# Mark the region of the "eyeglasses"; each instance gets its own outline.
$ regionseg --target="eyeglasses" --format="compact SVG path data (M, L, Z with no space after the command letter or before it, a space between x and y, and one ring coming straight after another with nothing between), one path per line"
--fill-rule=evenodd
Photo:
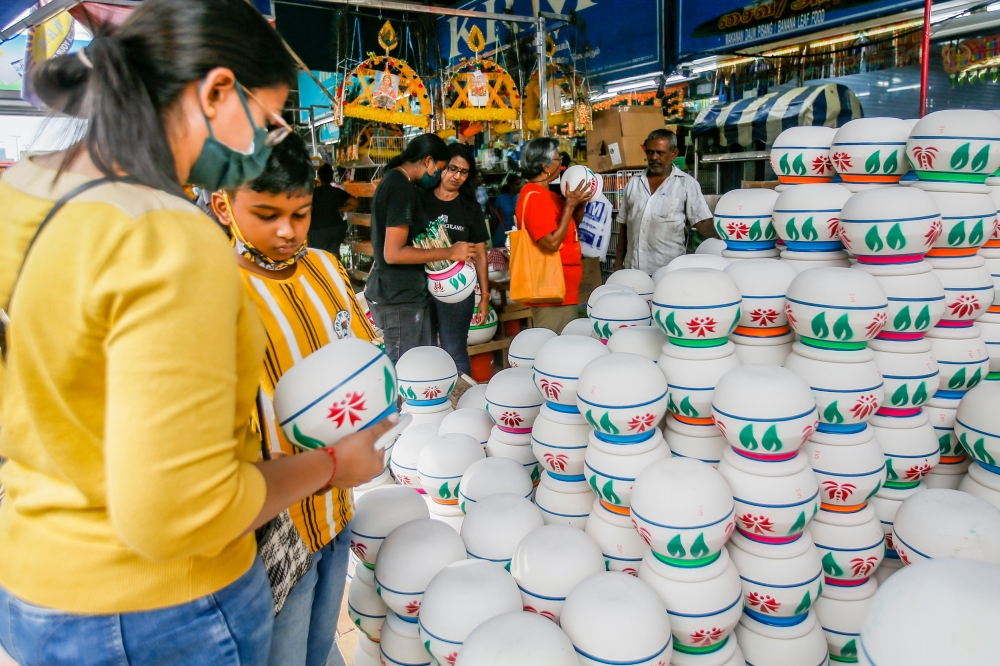
M467 177L471 171L468 169L462 169L454 165L450 165L444 170L448 173L454 175L459 175Z
M293 131L290 125L278 114L272 111L247 88L241 85L243 92L262 107L277 127L269 130L264 142L267 147L274 147L280 143Z

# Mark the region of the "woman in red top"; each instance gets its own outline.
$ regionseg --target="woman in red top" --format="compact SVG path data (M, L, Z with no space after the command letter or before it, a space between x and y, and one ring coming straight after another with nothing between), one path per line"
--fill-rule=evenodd
M585 180L574 190L567 193L566 199L548 189L548 185L561 174L561 163L558 140L550 138L539 138L529 142L523 149L520 163L522 174L526 181L520 192L517 207L517 219L542 251L560 253L566 289L562 303L531 306L534 326L552 329L558 334L568 322L578 318L579 288L582 277L582 256L576 225L581 218L590 193Z

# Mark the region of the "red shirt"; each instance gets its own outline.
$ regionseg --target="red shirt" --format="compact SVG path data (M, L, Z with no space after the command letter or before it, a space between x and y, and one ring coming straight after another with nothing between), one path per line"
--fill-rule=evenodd
M526 183L521 190L518 201L519 220L535 242L557 230L565 203L562 197L543 186L533 183ZM574 219L570 220L569 228L560 248L560 257L562 261L566 291L565 300L560 304L547 305L577 305L579 301L579 289L582 278L582 254Z

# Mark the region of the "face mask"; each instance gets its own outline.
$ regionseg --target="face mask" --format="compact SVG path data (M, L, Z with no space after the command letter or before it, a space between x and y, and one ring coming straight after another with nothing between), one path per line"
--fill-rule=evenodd
M308 251L307 242L303 243L293 256L283 261L275 261L249 243L243 236L236 221L232 205L227 195L223 194L232 222L230 226L233 233L232 238L232 244L238 254L267 270L276 271L287 268L306 255Z
M254 141L249 153L241 153L220 142L216 139L207 115L203 114L210 136L205 142L188 178L190 184L212 191L224 189L234 189L257 178L264 170L272 148L265 145L268 130L256 126L251 115L241 87L237 82L236 89L248 119L254 130Z
M416 184L423 189L433 189L437 187L441 180L441 171L439 168L433 176L425 172L417 182Z

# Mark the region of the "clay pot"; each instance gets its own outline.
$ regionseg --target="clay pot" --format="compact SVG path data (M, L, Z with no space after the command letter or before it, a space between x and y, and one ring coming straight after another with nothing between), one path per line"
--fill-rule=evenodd
M719 379L728 372L741 364L736 354L736 346L727 342L717 347L700 348L675 345L672 341L666 344L657 365L666 378L668 387L667 406L669 411L678 421L691 425L714 425L711 413L712 394Z
M374 489L357 500L353 518L351 522L350 549L359 559L369 567L375 566L377 554L386 537L397 527L412 520L427 519L429 516L427 506L416 490L403 486L391 485Z
M615 331L625 328L650 326L651 322L649 305L644 297L626 292L612 292L603 296L594 303L590 313L590 318L595 336L605 343L611 338Z
M747 664L758 666L822 666L828 663L827 645L823 631L813 612L809 612L798 624L790 626L773 626L746 616L741 619L735 630L735 634Z
M726 250L722 256L730 258L729 252L739 257L741 252L748 252L747 257L761 256L755 253L763 252L773 253L777 237L772 221L772 214L778 194L769 189L737 189L724 194L717 203L714 214L714 226L720 238L726 242Z
M497 330L499 321L496 312L493 308L489 308L486 320L477 325L470 325L467 345L470 346L484 344L493 339Z
M486 384L477 384L467 389L458 400L457 409L470 408L476 408L485 410L486 406L485 398L487 386Z
M902 562L907 565L930 559L957 558L982 561L1000 565L1000 509L979 498L957 490L939 489L926 489L912 495L903 501L896 513L893 526L893 543Z
M603 572L584 579L567 596L560 623L578 653L581 666L602 666L614 662L647 666L668 663L673 652L670 621L661 601L648 585L634 577L618 572Z
M547 342L556 337L555 332L544 328L530 328L520 331L512 340L507 355L508 361L511 367L520 367L529 368L533 367L534 360L539 349Z
M494 375L489 382L486 395L487 411L500 430L514 434L530 434L531 427L543 402L542 396L532 381L533 370L526 368L509 368Z
M411 425L416 425L429 424L439 429L440 422L455 410L447 399L445 402L427 406L415 406L410 402L404 401L400 411L411 418Z
M453 433L467 434L479 441L485 447L494 424L486 410L481 408L460 408L448 414L441 422L439 426L438 434L443 435Z
M914 185L927 190L965 192L988 192L987 188L981 183L1000 166L1000 117L987 111L955 109L930 113L918 121L912 129L906 145L906 155L920 181Z
M789 188L780 194L774 204L773 222L776 233L790 252L824 252L844 249L839 239L838 226L841 210L853 194L845 186L832 183L822 183Z
M808 530L822 557L826 586L852 586L866 581L882 561L885 548L884 534L874 509L869 505L852 513L821 510L810 524Z
M742 365L783 365L792 349L794 336L789 327L789 332L775 336L766 335L766 331L775 329L763 329L750 335L740 331L742 327L738 326L736 331L729 337L734 344L737 358Z
M460 303L470 296L478 284L478 280L475 265L471 262L454 262L447 269L435 272L424 268L427 275L427 289L436 299L445 303Z
M598 340L589 337L575 336L558 336L549 340L538 349L532 377L534 384L546 401L550 409L563 413L575 414L579 413L576 401L576 388L581 371L590 361L609 354L608 349Z
M829 182L835 174L830 156L832 143L836 134L836 129L820 126L795 126L782 131L775 140L769 158L773 169L780 182L786 185Z
M965 266L991 235L997 214L997 207L988 193L978 194L966 192L929 192L937 203L941 213L942 230L927 253L928 260L937 268ZM995 149L1000 158L1000 144Z
M636 269L620 269L611 274L606 281L607 284L622 284L630 287L641 297L647 301L651 300L655 284L652 278L644 272Z
M734 534L727 546L728 553L740 574L745 601L744 614L753 619L776 624L794 624L802 621L819 595L822 587L822 567L819 553L807 532L795 541L780 545L763 544L746 538L741 534Z
M540 466L544 469L558 474L575 476L584 474L584 460L591 429L583 416L579 414L567 414L551 410L547 403L542 409L533 426L531 436L531 449Z
M731 277L741 293L742 299L741 317L733 335L751 337L766 331L770 336L788 333L788 325L784 310L786 292L791 282L795 277L795 271L782 263L767 259L748 259L731 263L724 272Z
M655 424L661 420L667 409L667 383L657 364L638 354L619 353L601 356L589 362L580 373L576 391L577 407L602 439L607 441L630 442L646 441L654 435Z
M564 525L581 530L585 528L595 497L584 475L562 475L544 471L536 490L535 504L541 510L543 519L546 524Z
M637 575L646 545L634 528L629 515L622 515L606 508L600 500L595 500L584 530L598 544L605 558L605 565L608 571L619 571L633 575Z
M389 467L393 476L400 485L412 487L422 494L425 492L420 484L417 469L417 463L420 452L427 442L436 438L439 428L439 424L417 424L404 430L394 444Z
M968 493L986 501L1000 509L1000 480L997 479L998 475L988 471L975 461L968 469L968 474L962 479L958 489Z
M900 266L920 262L931 247L942 229L941 212L934 197L918 189L879 188L859 192L844 204L840 217L840 237L845 247L856 256L860 264L878 266Z
M803 343L816 348L843 351L863 349L868 341L875 337L887 323L887 299L884 291L876 279L864 272L843 268L811 268L798 274L789 286L786 297L786 315L791 326L799 335Z
M932 352L939 364L940 388L927 403L940 407L957 408L959 400L972 388L978 385L989 372L989 351L978 329L975 325L958 328L943 328L937 327L928 333L928 338L932 344Z
M609 510L628 515L628 508L636 476L652 464L671 457L671 452L659 431L655 428L650 439L639 442L610 442L602 441L597 432L591 433L588 447L585 454L585 469L584 474L593 491Z
M389 610L386 617L379 645L382 665L430 666L431 656L425 649L420 639L418 625L415 618L406 619Z
M659 284L660 280L668 273L685 268L708 268L720 270L724 270L730 263L730 261L718 254L708 253L697 253L680 255L671 260L667 265L658 269L654 272L653 277L654 285ZM719 239L710 239L710 240L722 242L725 248L725 243Z
M745 666L744 657L736 641L734 635L720 648L714 652L703 654L696 653L688 654L675 650L670 662L670 666Z
M947 466L963 463L968 457L964 448L959 442L954 432L955 426L955 418L957 410L944 407L938 407L927 405L922 408L929 420L939 444L941 460L936 469Z
M847 122L837 130L830 149L831 159L834 167L846 183L856 184L890 185L897 183L909 168L905 153L906 144L911 128L908 122L895 118L875 117L871 118L861 118Z
M1000 318L1000 316L992 313L988 313L980 318L976 324L988 349L990 357L989 372L985 381L1000 381L1000 321L989 321L995 317Z
M487 663L493 666L580 666L571 641L557 625L533 613L522 611L495 616L481 624L466 638L454 666L480 666Z
M945 293L939 277L925 260L905 265L877 265L858 263L855 267L872 275L882 286L887 296L887 323L875 338L879 340L904 342L918 340L937 324L944 313Z
M451 392L454 388L458 374L454 361L448 353L439 347L423 346L410 349L401 356L396 364L396 369L399 374L399 393L410 407L433 407L447 403Z
M652 305L653 319L663 332L677 345L697 348L722 345L741 318L742 296L734 281L722 271L706 268L687 268L668 273L656 286ZM769 190L754 190L764 192Z
M581 581L595 574L605 571L604 558L595 542L581 530L562 525L548 524L530 533L518 544L512 559L510 571L520 590L524 609L546 617L557 624L567 595Z
M935 268L934 272L943 285L946 297L944 311L941 321L936 325L954 327L966 322L971 323L985 314L992 303L994 298L993 280L981 257L971 255L966 266L951 268Z
M886 475L884 454L869 425L862 432L848 434L816 433L803 445L802 449L818 480L820 491L821 509L836 510L840 508L859 510L884 483Z
M607 342L607 349L613 353L636 353L656 362L661 354L663 345L667 342L667 338L658 327L648 326L621 329L617 330L614 336Z
M436 503L446 505L459 506L459 489L463 476L473 463L487 458L482 445L471 436L459 433L441 435L425 444L419 455L417 468L421 485L429 497Z
M461 528L461 536L465 544L469 558L491 562L505 569L509 569L510 560L517 545L524 536L545 524L540 511L530 500L510 493L499 493L485 497L470 507Z
M851 266L848 253L843 250L816 252L796 252L785 250L780 254L780 264L789 267L797 274L811 268L822 267L842 267L846 268Z
M842 433L859 432L864 429L864 423L871 418L884 402L884 385L872 352L868 350L860 350L855 362L838 362L845 352L819 349L796 343L784 366L794 372L810 386L816 401L820 422L818 430L822 432Z
M381 666L381 657L379 643L372 640L365 635L359 635L352 661L353 666Z
M667 426L664 431L664 437L674 457L690 458L701 461L714 467L720 462L722 453L729 445L713 424L691 426L677 421L671 414L666 417Z
M530 500L534 485L528 471L516 461L508 458L483 458L471 464L463 474L458 492L460 510L466 514L469 508L487 496L498 493L512 493Z
M617 284L611 283L597 286L591 293L588 299L586 310L589 319L593 308L597 301L605 295L612 293L634 293L638 295L635 289L628 285L624 284Z
M565 325L560 335L562 337L576 336L587 337L593 337L593 331L589 318L579 318L571 321Z
M995 473L1000 472L997 468L997 462L1000 458L1000 421L997 417L998 396L1000 396L1000 384L989 382L966 393L958 407L954 432L961 446L981 464L990 465L982 468Z
M354 623L366 637L376 642L380 640L382 628L386 615L387 607L377 592L373 570L363 566L357 569L349 587L348 596L348 615Z
M875 416L871 421L871 425L875 432L875 437L882 447L886 460L886 476L885 487L901 489L914 487L939 461L940 456L938 441L926 415L922 412L916 415L905 417L893 417Z
M886 543L886 552L882 567L896 563L900 566L903 566L896 551L892 537L893 531L893 524L897 510L903 501L914 493L926 488L925 483L921 482L916 486L912 488L893 488L884 486L869 500L882 526Z
M845 586L827 585L813 607L818 621L823 629L832 661L850 663L858 658L860 632L865 614L877 589L877 583L873 577L859 585Z
M429 495L424 495L424 499L428 506L431 519L445 523L457 533L461 533L465 515L458 505L450 505L440 504L431 499Z
M709 238L702 241L695 250L695 254L706 254L720 256L725 249L725 242L717 238Z
M931 343L925 339L908 342L897 342L877 340L871 342L870 346L875 353L875 361L878 366L884 382L885 401L877 412L880 416L897 417L911 416L919 413L921 406L939 389L940 379L938 365L931 351Z

